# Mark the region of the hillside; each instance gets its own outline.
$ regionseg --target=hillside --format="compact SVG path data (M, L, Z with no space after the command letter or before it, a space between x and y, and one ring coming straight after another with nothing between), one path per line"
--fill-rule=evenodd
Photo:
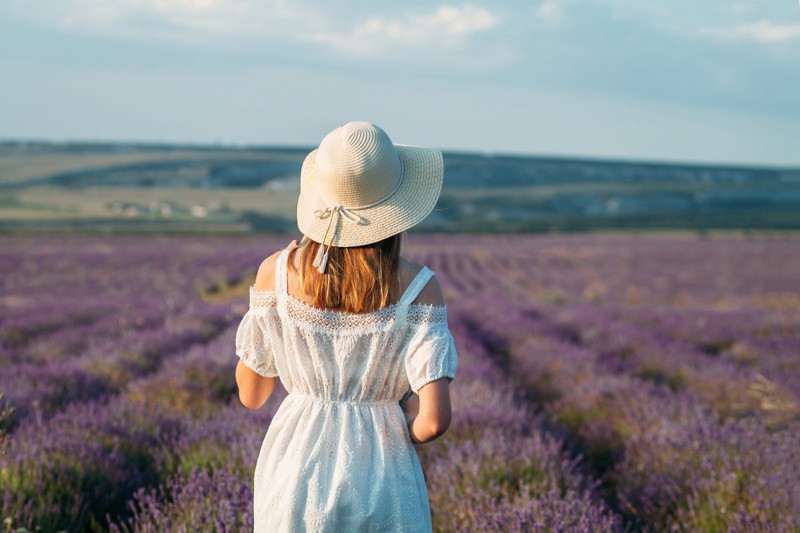
M0 231L205 232L294 232L294 208L299 187L299 170L308 148L230 148L214 146L20 143L0 143ZM435 211L420 229L424 231L475 232L587 231L609 229L800 229L800 169L709 165L445 153L445 188Z

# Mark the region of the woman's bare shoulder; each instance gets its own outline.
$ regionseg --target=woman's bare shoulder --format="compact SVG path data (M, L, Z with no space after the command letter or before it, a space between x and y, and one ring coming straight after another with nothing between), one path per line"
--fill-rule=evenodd
M422 290L414 301L414 303L420 304L441 306L445 304L444 296L442 287L435 273ZM424 265L408 259L404 257L401 263L401 277L403 288L408 287L415 277L422 269Z
M281 252L280 251L271 255L262 261L259 267L256 275L256 279L253 285L256 290L263 291L270 291L275 289L275 271L277 259Z
M277 260L283 250L279 250L262 261L258 269L255 281L253 285L256 290L263 291L268 291L275 290L275 275ZM297 241L293 241L287 248L290 249L297 246Z

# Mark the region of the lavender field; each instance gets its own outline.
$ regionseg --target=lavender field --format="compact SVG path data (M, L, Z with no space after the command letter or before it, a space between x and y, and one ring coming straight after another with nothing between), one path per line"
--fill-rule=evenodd
M450 323L460 355L458 375L452 386L454 421L445 437L419 448L429 488L435 530L446 531L798 531L800 522L800 237L659 234L544 236L410 236L408 255L429 265L440 277L448 298ZM251 412L239 404L234 379L234 334L247 305L247 289L261 260L288 242L286 237L41 237L1 236L0 267L3 271L0 319L0 514L5 530L154 532L173 531L248 531L252 522L252 473L264 433L284 394L280 390L261 411Z

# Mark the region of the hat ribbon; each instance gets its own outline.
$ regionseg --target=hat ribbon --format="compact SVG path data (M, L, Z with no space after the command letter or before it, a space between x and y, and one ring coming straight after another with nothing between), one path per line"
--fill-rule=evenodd
M330 206L324 209L318 209L313 213L320 219L328 218L329 222L323 237L323 241L316 254L313 264L318 270L320 274L324 274L326 270L328 261L330 247L333 240L332 233L330 241L326 244L335 218L338 226L338 220L342 217L352 223L361 224L365 221L363 218L344 206L338 205L334 206Z

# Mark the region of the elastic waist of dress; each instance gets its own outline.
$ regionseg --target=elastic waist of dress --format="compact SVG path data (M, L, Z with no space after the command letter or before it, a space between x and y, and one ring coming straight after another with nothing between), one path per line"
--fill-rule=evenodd
M305 393L297 392L290 392L287 398L295 398L299 400L310 401L310 402L328 404L341 404L361 406L380 405L384 406L394 404L399 406L399 400L394 400L390 399L386 400L368 400L346 399L336 399L326 398Z

